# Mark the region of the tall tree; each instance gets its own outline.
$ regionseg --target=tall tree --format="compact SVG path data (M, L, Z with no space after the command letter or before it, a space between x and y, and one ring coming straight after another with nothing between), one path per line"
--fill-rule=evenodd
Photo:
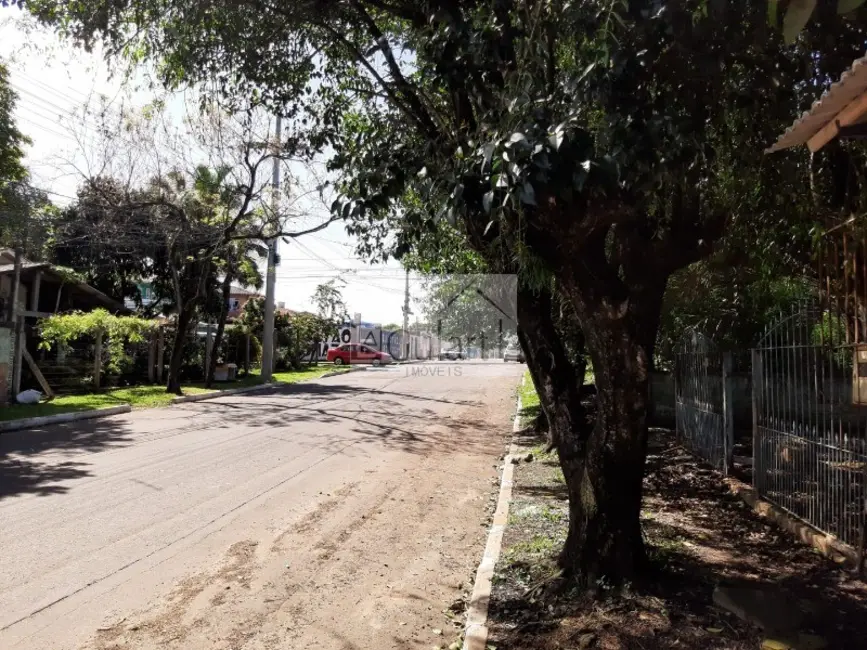
M51 245L51 262L70 268L79 273L87 283L119 301L130 299L140 305L139 283L153 273L152 264L154 250L145 250L145 240L128 236L124 231L112 233L105 232L105 236L94 237L94 233L103 232L112 214L126 199L124 183L112 178L98 177L79 187L75 201L60 211ZM123 227L122 219L118 226Z
M217 328L211 348L216 351L221 349L228 317L232 283L237 282L246 287L261 288L264 282L257 260L267 259L267 247L263 244L250 240L243 240L227 244L218 264L218 271L223 276L219 284L217 293L219 305ZM209 388L213 385L217 362L217 354L210 354L210 361L206 372L205 385Z
M176 129L159 102L141 111L120 114L100 113L102 142L96 152L91 152L92 169L79 170L85 179L76 205L66 212L63 245L74 268L92 271L95 280L126 296L135 291L135 280L150 278L159 304L176 314L175 338L169 363L167 391L179 394L183 345L210 304L224 326L225 312L214 292L221 274L224 294L247 263L247 252L273 237L296 237L326 227L328 217L311 226L291 227L301 215L282 202L276 211L266 199L271 195L271 164L285 164L293 152L276 148L269 138L270 118L251 101L231 114L205 96L199 111L193 110L183 129Z
M632 578L645 564L639 517L647 431L647 391L664 291L670 274L707 255L727 224L748 218L749 195L773 193L784 167L764 164L759 153L815 95L814 91L860 54L866 36L861 26L832 17L814 23L791 50L768 24L765 4L738 0L551 1L511 0L476 2L397 0L247 0L218 6L193 0L96 0L87 4L34 0L27 7L86 44L103 38L110 53L154 57L170 85L215 78L227 94L256 92L286 116L306 148L330 146L343 200L332 207L377 249L396 231L398 255L441 219L460 224L468 242L494 272L519 271L531 288L551 277L579 320L599 388L596 424L591 432L564 417L557 444L570 498L570 527L561 563L585 583ZM568 408L579 393L572 379L569 389L556 394Z
M0 247L26 247L28 256L39 259L43 253L43 248L51 226L51 218L54 214L45 192L29 186L30 176L24 164L25 147L31 142L15 124L14 113L17 97L10 83L9 70L0 59Z

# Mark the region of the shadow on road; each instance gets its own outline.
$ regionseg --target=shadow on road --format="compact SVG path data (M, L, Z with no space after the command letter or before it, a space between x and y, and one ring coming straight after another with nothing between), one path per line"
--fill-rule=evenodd
M256 393L255 399L237 399L230 396L219 400L200 403L197 408L210 412L222 412L220 427L231 428L239 425L256 427L279 428L302 425L344 423L351 427L348 431L407 453L426 455L432 453L489 453L491 441L488 422L481 416L483 404L477 401L446 399L391 390L387 388L371 389L348 385L321 384L317 385L279 387ZM346 437L336 440L328 433L312 427L309 431L309 440L327 448L346 445ZM304 400L278 401L275 397L303 395ZM442 404L461 407L444 414L433 409L443 409Z
M0 500L16 495L30 493L42 496L63 493L70 489L66 482L91 476L88 470L89 463L81 461L79 455L93 453L110 448L118 448L130 444L127 422L114 417L53 425L49 427L3 433L0 437ZM46 458L39 458L46 451L58 452L62 455L76 456L75 460L59 460L57 452Z
M411 454L489 452L491 441L487 423L476 415L485 413L479 402L441 398L389 390L388 386L372 389L342 383L329 382L277 386L241 396L226 396L211 400L105 418L0 434L0 500L23 494L49 495L66 493L76 480L91 477L87 455L205 429L230 429L249 430L249 435L284 428L288 434L298 433L298 427L303 427L303 442L337 453L350 442L375 442ZM334 428L316 425L345 424L347 435L334 436Z

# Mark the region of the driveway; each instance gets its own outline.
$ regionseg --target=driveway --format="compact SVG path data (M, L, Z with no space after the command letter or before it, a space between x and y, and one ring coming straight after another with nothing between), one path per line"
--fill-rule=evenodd
M106 649L428 648L442 642L449 632L441 610L468 590L484 546L483 519L506 438L522 366L501 363L423 364L376 369L263 392L0 436L0 647L7 649Z

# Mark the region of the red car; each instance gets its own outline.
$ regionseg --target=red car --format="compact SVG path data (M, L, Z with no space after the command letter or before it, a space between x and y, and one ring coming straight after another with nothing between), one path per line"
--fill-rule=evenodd
M326 358L328 362L332 362L336 365L350 364L369 363L376 366L389 364L393 362L393 358L387 353L381 352L362 344L344 344L328 350Z

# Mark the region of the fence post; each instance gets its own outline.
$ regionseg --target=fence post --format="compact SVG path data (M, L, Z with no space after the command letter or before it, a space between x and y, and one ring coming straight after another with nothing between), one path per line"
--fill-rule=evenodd
M722 359L723 405L724 464L723 471L724 475L728 475L734 468L734 458L733 454L734 442L734 419L732 373L733 364L731 352L724 352Z
M98 330L96 337L94 348L94 357L93 380L94 389L99 391L101 383L102 353L103 332Z
M677 351L674 356L674 363L672 368L673 372L674 400L675 438L678 444L682 444L682 437L680 417L680 406L679 399L681 387L681 383L679 379L681 367L680 369L681 358Z
M207 322L204 356L204 374L206 381L209 372L211 355L212 353L212 342L211 319L209 318Z
M862 486L860 524L859 536L858 559L856 570L856 574L860 577L864 577L865 559L865 553L867 553L867 463L865 463L862 472Z
M26 332L24 326L24 317L16 314L13 344L13 362L12 391L13 395L17 400L17 396L21 391L21 382L23 366L23 351L26 346Z
M758 430L760 401L760 392L763 384L761 361L761 353L756 349L751 350L751 367L752 421L752 482L758 496L762 493L759 477L759 469L760 443Z
M147 377L149 383L154 383L155 379L156 352L157 340L155 333L151 333L149 340L148 351L148 366Z
M158 329L157 348L157 360L156 377L158 383L162 383L163 379L164 365L165 341L165 329L161 325Z

